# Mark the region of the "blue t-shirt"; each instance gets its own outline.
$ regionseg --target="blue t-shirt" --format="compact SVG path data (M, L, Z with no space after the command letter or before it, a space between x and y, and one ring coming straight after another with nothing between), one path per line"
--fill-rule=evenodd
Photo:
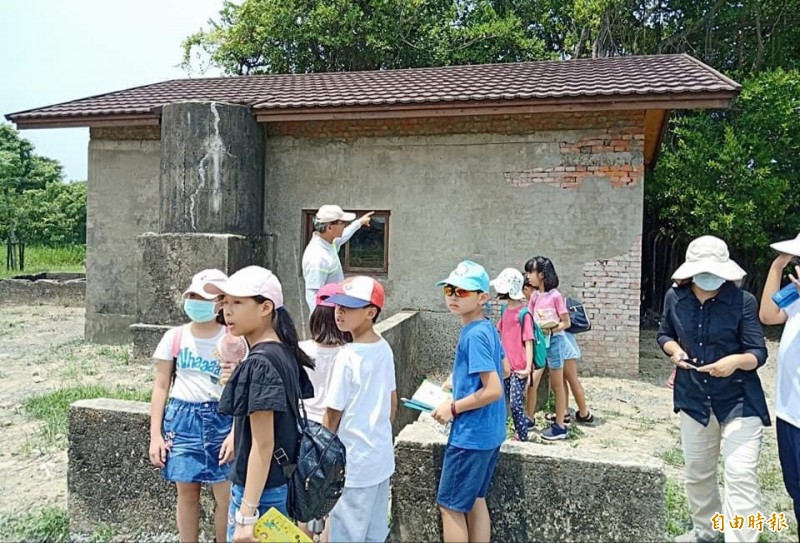
M503 354L499 334L490 321L486 319L472 322L462 328L455 356L452 381L454 401L470 395L483 387L480 377L481 372L495 371L502 384L503 376L502 362ZM449 445L464 449L477 450L490 450L499 447L505 439L506 429L506 405L502 395L498 400L481 408L461 413L454 419L450 435Z

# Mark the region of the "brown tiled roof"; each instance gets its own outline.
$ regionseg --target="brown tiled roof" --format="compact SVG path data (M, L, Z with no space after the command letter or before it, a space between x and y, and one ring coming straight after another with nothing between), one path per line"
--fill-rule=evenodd
M188 100L212 100L248 105L258 114L370 107L385 110L413 106L446 108L489 103L495 104L584 101L588 99L682 97L692 99L707 97L732 98L740 87L737 83L687 55L680 54L557 61L457 66L398 70L188 79L172 80L6 115L8 120L24 125L48 121L70 120L73 125L91 119L155 118L154 109L172 102Z

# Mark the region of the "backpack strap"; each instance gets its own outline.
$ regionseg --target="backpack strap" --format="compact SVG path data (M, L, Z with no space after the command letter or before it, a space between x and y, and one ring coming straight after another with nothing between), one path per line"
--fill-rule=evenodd
M177 362L177 357L180 351L180 347L182 338L184 325L180 325L182 326L177 327L172 339L172 354L173 362Z

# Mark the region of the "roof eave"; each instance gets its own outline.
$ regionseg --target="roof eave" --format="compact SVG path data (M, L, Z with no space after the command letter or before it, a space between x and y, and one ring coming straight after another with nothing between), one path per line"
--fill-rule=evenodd
M727 91L668 94L563 97L546 99L480 101L454 101L430 103L398 104L382 104L355 106L335 106L292 108L254 108L253 112L258 122L270 123L279 122L336 120L406 118L413 117L443 117L473 115L483 115L628 110L724 109L729 107L740 89ZM90 115L66 115L29 117L22 114L10 114L5 117L20 129L51 128L143 126L159 125L159 107L148 112L132 113L114 113Z
M254 108L254 113L258 122L272 123L277 122L398 118L419 117L440 117L474 115L519 114L532 113L634 110L727 109L738 93L738 89L730 91L649 95L576 97L548 99L459 102L442 102L426 104L404 104L356 106L291 108Z

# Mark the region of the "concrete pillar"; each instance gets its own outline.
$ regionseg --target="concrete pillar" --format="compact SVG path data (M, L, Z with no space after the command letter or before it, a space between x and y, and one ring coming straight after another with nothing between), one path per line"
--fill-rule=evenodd
M149 356L154 343L167 326L179 324L187 320L182 310L181 295L195 273L206 268L217 268L229 274L250 264L272 267L269 240L263 233L264 214L264 134L247 107L215 102L182 102L163 106L161 121L160 202L159 232L138 236L138 264L136 298L136 315L139 322L131 327L134 351L139 356Z
M264 196L264 134L247 107L215 102L181 102L163 106L161 121L161 171L160 182L161 212L159 226L161 233L191 233L196 232L242 234L261 233L263 226Z

